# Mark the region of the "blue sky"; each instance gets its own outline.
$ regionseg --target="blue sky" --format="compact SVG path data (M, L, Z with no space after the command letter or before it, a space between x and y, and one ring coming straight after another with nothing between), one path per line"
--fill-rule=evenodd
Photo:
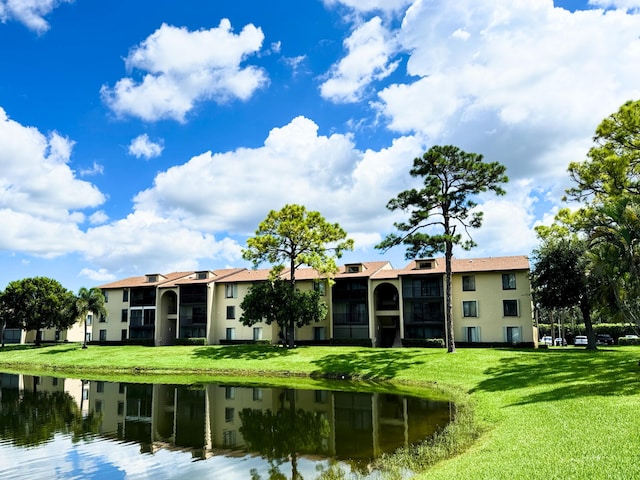
M406 264L401 247L382 256L374 247L401 217L385 209L386 201L415 184L408 174L413 159L435 144L452 144L508 166L507 196L478 198L486 224L473 234L479 247L457 256L528 255L536 245L534 226L550 222L568 185L567 163L584 159L597 124L627 100L640 98L640 0L549 1L345 0L209 1L0 0L0 275L0 289L12 280L39 275L54 277L69 289L103 284L119 278L148 273L245 266L239 252L269 210L297 202L344 226L357 245L342 261L389 259L397 268Z

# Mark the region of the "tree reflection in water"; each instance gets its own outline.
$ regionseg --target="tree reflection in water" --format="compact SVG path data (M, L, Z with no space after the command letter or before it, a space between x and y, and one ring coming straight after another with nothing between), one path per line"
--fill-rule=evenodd
M370 478L372 462L382 453L424 440L451 421L449 402L387 393L359 392L344 390L304 390L221 384L175 385L89 381L22 375L0 374L0 456L11 450L7 446L26 448L39 447L37 453L48 460L42 465L64 465L70 469L68 459L60 458L60 445L69 439L78 447L70 458L75 458L80 450L87 455L86 465L96 465L101 472L109 468L126 469L127 460L112 455L111 443L99 448L93 442L113 442L138 448L140 454L153 456L161 451L190 453L188 458L206 463L230 465L229 470L244 470L244 478L255 480L307 479L336 480L351 478ZM172 471L164 471L162 462L140 457L135 462L158 464L152 478L171 479ZM27 455L26 460L4 467L0 465L0 478L18 474L30 460ZM198 469L195 465L181 464L181 468Z
M70 435L74 443L98 433L102 415L93 413L83 417L82 412L73 398L67 392L42 392L38 391L37 377L33 377L33 385L31 389L20 390L8 388L2 388L0 392L0 437L18 447L33 447L52 440L56 433L62 433Z
M288 478L279 471L279 466L286 461L291 460L292 480L303 480L297 469L298 455L306 453L322 453L328 441L330 426L328 420L320 413L296 409L296 391L288 389L282 392L279 397L280 405L276 412L245 408L240 413L241 424L240 431L249 450L265 456L270 461L269 480L278 480ZM252 479L259 480L260 476L253 470Z

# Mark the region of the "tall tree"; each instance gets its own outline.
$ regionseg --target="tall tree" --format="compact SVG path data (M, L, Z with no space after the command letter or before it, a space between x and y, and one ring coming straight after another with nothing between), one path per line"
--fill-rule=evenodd
M543 244L533 252L533 268L531 274L531 279L534 301L537 306L551 310L556 310L578 306L582 314L588 340L587 349L596 349L596 344L591 317L593 306L593 297L595 293L594 278L590 271L589 261L585 253L586 249L585 242L579 239L577 235L570 233L567 228L554 226L538 228L537 232Z
M409 214L409 219L405 222L398 222L394 225L400 233L389 234L376 248L386 250L401 244L406 245L406 259L418 258L444 252L445 256L447 352L455 352L455 343L452 316L451 282L452 272L451 263L454 245L458 245L467 251L476 245L469 233L469 229L481 227L483 214L474 207L478 206L471 197L488 190L500 195L506 193L500 185L507 182L506 167L497 162L485 163L482 155L465 152L454 146L434 146L420 157L415 158L410 173L412 177L422 178L423 188L406 190L388 202L387 207L390 211L400 210ZM465 240L457 228L462 228L466 234Z
M87 348L87 318L89 313L93 314L95 319L98 320L102 317L106 317L107 313L105 305L105 299L103 293L99 288L95 287L88 289L85 287L81 287L78 292L75 303L76 316L78 317L80 322L84 324L84 331L83 344L82 348Z
M75 309L75 295L55 280L45 277L34 277L10 282L0 297L0 312L10 312L11 321L24 330L36 330L36 336L35 344L40 346L41 338L41 330L45 328L56 328L61 331L68 328L76 322Z
M321 301L319 290L301 291L296 288L292 289L289 282L281 279L277 279L253 284L239 306L243 312L240 318L242 325L250 326L262 322L268 325L275 323L279 325L281 337L285 338L284 333L290 325L289 322L293 317L297 328L313 323L322 321L326 316L328 309L327 305Z
M582 207L574 217L578 221L573 223L572 228L585 235L595 271L600 272L607 280L619 311L629 320L635 322L640 329L640 318L638 314L640 289L640 203L637 198L640 191L640 101L629 101L622 105L618 111L605 118L597 128L594 138L595 145L589 150L586 161L570 163L569 174L575 185L567 191L567 198L582 202Z
M575 185L566 191L568 198L581 201L596 201L624 194L636 195L640 193L640 101L630 101L623 104L617 112L604 119L596 129L594 140L595 145L589 150L586 160L581 162L572 162L569 166L569 174Z
M636 328L640 329L640 202L636 196L623 196L588 209L582 225L587 234L590 257L592 261L594 271L598 273L601 278L605 279L615 303L616 309L629 322L635 324Z
M344 251L353 249L353 239L347 239L347 233L336 223L327 222L319 212L306 210L304 206L290 204L277 211L272 210L259 225L254 237L247 239L247 248L243 250L243 258L253 263L256 268L265 261L273 265L271 272L272 281L277 279L288 268L289 286L292 291L296 288L296 269L305 265L315 269L319 275L327 277L329 281L338 270L335 259L341 257ZM294 308L287 309L291 314L288 323L291 335L286 335L288 347L294 346L295 325L298 320L293 314Z

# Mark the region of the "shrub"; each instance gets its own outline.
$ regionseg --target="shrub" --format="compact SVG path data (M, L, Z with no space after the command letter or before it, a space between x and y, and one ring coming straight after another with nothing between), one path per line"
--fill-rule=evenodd
M176 338L174 342L174 345L185 346L197 346L206 345L206 338L202 337L191 337L189 338Z
M408 347L431 348L445 348L445 341L441 338L418 339L410 338L403 338L402 341L403 347Z

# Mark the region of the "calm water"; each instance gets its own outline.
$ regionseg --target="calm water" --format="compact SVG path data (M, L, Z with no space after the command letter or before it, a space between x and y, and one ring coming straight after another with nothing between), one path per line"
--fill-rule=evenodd
M391 452L402 446L422 441L450 421L450 403L392 394L274 388L238 385L202 384L189 386L119 383L7 374L0 374L0 479L218 479L222 480L323 479L323 474L339 468L353 476L368 474L371 460L384 452Z

